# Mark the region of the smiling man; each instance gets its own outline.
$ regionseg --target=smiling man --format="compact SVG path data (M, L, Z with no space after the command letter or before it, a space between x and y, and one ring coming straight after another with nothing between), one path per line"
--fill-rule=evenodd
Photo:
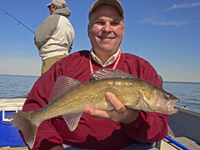
M105 4L100 6L93 11L91 12L90 19L89 17L90 22L88 26L88 35L90 39L92 45L93 51L96 56L102 60L102 64L103 64L113 55L119 51L120 45L122 40L124 36L124 25L123 18L120 14L115 12L119 12L118 11L116 7L112 5L105 5Z
M67 76L75 79L81 82L88 82L90 79L90 75L94 73L94 71L105 68L115 69L129 73L136 77L143 79L161 88L162 87L156 72L149 62L135 55L121 52L120 46L124 35L124 11L121 3L117 0L97 0L92 6L89 12L88 37L90 38L92 47L90 51L84 50L71 54L57 62L44 74L36 82L28 96L23 108L23 111L28 111L37 110L45 106L49 103L49 99L54 83L59 76ZM67 149L74 149L78 150L85 149L112 150L116 150L121 149L125 150L134 149L144 150L151 149L151 150L156 149L146 143L159 141L167 134L168 116L162 114L131 109L127 108L120 102L116 96L108 91L105 95L108 100L113 106L115 110L109 111L98 110L90 107L84 108L84 112L80 119L78 126L72 133L61 116L45 121L39 126L33 150L63 150L63 144L68 145Z

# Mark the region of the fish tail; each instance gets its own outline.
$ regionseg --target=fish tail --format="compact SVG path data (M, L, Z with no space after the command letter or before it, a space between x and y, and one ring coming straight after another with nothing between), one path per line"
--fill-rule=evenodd
M8 119L11 119L11 122L13 122L13 125L11 126L15 126L17 128L23 133L24 137L24 138L26 142L30 148L31 149L33 148L35 140L37 130L39 125L37 125L33 122L32 121L31 116L30 118L32 111L28 111L26 112L21 112L12 114L7 116Z

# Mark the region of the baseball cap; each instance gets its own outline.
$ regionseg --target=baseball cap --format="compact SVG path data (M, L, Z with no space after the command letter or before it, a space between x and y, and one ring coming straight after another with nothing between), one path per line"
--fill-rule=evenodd
M97 1L93 3L89 12L89 18L91 14L94 10L95 9L99 6L105 4L107 4L115 6L119 11L122 17L124 18L124 12L123 7L119 0L97 0Z
M64 6L61 4L66 4L67 5L65 1L66 0L51 0L53 1L45 6L48 7L52 4L54 4L58 6Z

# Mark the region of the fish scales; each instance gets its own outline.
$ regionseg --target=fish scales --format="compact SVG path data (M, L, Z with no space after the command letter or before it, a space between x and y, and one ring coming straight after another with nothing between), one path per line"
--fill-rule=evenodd
M103 79L86 83L81 83L80 85L76 86L65 92L58 97L48 106L51 113L56 112L57 115L62 115L70 112L71 113L79 113L84 110L82 109L87 106L91 106L95 108L110 110L112 108L106 106L110 106L107 101L105 97L105 93L109 91L114 93L124 104L128 103L130 100L133 101L138 98L141 93L140 92L141 89L145 89L146 88L144 87L148 85L142 85L138 84L137 79L133 79L111 78L113 79L107 78L109 79ZM78 109L74 110L75 106ZM105 104L101 106L100 104ZM44 109L43 112L45 111Z
M42 109L38 110L36 114L33 115L37 116L37 115L41 116L41 120L47 119L55 117L59 115L78 113L81 113L86 106L90 106L94 108L109 110L114 109L106 99L105 97L105 93L109 91L115 94L118 98L124 105L127 105L131 102L132 103L138 99L141 93L140 94L140 89L145 89L146 84L139 84L138 79L136 78L131 79L121 78L109 78L107 79L103 79L95 81L84 83L82 83L74 87L60 95L52 102L47 106L49 107L45 107Z

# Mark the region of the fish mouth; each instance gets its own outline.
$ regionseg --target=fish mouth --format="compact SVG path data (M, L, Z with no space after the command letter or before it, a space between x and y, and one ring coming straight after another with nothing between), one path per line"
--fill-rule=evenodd
M179 111L176 109L174 109L175 105L179 103L181 101L178 99L174 100L171 100L167 102L167 107L168 111L173 113L177 113Z

